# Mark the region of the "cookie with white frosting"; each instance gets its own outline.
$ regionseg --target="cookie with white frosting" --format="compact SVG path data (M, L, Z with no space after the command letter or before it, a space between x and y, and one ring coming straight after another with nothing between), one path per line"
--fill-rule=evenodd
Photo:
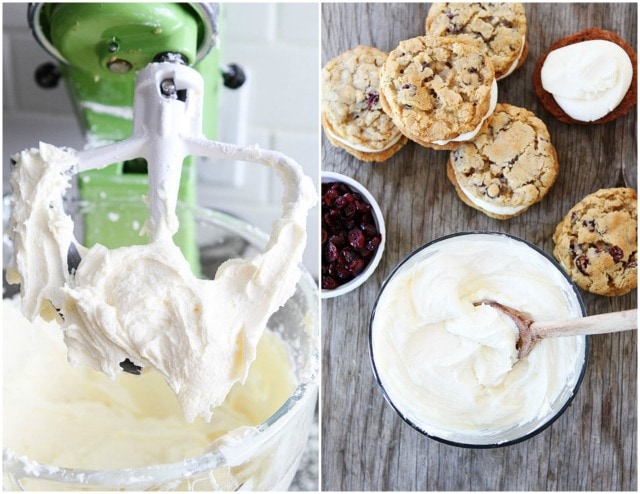
M492 61L497 80L503 79L522 66L528 53L526 14L523 5L515 2L509 3L434 3L430 8L425 23L426 35L453 37L469 40L476 43Z
M391 52L380 70L380 100L382 107L401 131L410 139L426 147L449 150L459 147L463 142L472 140L485 126L495 107L498 92L494 69L489 57L482 52L474 42L454 38L422 36L403 41Z
M637 194L632 188L611 188L599 190L586 196L571 209L557 226L553 236L554 244L554 256L580 288L596 294L610 296L622 295L637 287Z
M543 198L556 180L559 168L556 151L552 144L545 124L530 111L516 106L505 104L498 104L486 127L472 142L466 143L450 153L447 169L447 174L462 201L489 216L498 219L507 219L518 215Z
M536 93L546 109L561 122L575 124L597 124L609 122L628 113L637 101L637 54L629 44L616 33L596 28L591 28L557 40L538 60L533 75L533 82Z
M374 47L359 46L351 50L344 52L328 62L322 69L321 121L325 134L332 145L343 149L362 161L377 162L386 160L402 148L408 139L401 133L383 110L379 101L379 71L388 54Z

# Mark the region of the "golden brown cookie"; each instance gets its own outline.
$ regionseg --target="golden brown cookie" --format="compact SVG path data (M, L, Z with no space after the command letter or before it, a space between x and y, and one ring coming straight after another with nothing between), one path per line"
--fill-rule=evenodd
M388 159L406 144L407 140L384 112L379 101L379 70L388 54L373 47L359 46L352 50L342 53L327 63L322 70L321 122L326 136L332 144L345 150L362 161L379 162Z
M525 11L522 3L457 3L434 3L430 8L425 24L427 35L436 36L455 37L472 41L476 43L492 61L497 80L503 79L523 65L528 53L527 28Z
M497 87L492 63L473 42L451 38L422 36L402 41L390 54L380 70L380 101L383 108L403 134L419 144L436 149L455 149L465 141L473 139L486 123L497 102Z
M553 43L547 52L538 58L533 74L533 83L536 94L546 109L561 122L573 124L600 124L609 122L628 113L632 107L636 105L637 99L637 54L627 42L615 33L597 28L590 28L560 39ZM593 40L601 40L610 42L622 48L628 57L632 71L630 86L617 106L601 117L591 121L575 118L565 112L552 93L545 89L542 78L542 70L550 54L559 49L572 45ZM584 55L571 57L576 61L588 61L592 66L586 65L582 70L586 73L587 84L594 87L594 77L597 73L594 67L610 67L610 60L589 60L586 55L593 50L586 49ZM604 72L603 79L606 86L606 80L618 79L621 75L612 73L608 75ZM560 84L565 88L576 87L576 83L572 82L568 84ZM571 72L576 73L580 70L571 68ZM591 91L593 87L587 87L586 91Z
M466 143L450 153L447 174L463 202L493 218L506 219L519 215L546 195L556 179L559 169L556 151L552 144L545 124L530 111L509 104L497 104L494 112L488 122L488 127L480 133L473 141Z
M587 196L573 207L558 225L553 237L555 243L554 256L580 288L596 294L609 296L622 295L637 287L637 193L631 188L611 188L600 190Z

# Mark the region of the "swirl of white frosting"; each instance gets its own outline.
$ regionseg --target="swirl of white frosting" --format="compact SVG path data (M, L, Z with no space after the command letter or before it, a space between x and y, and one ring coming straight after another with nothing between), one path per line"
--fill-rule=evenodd
M531 314L536 321L580 317L581 309L566 280L550 261L523 243L500 235L476 235L455 236L436 243L405 263L393 276L383 290L376 307L371 329L372 356L379 379L391 401L401 414L426 432L446 438L454 434L479 437L531 422L556 410L559 397L575 386L584 357L584 342L580 337L557 338L540 341L527 357L518 361L516 348L517 330L514 323L501 312L487 305L474 306L475 302L491 299Z
M595 121L613 111L620 103L630 87L633 75L633 68L628 55L619 45L609 41L596 39L568 45L550 52L545 61L541 70L542 87L553 96L555 100L565 113L576 120L587 122Z

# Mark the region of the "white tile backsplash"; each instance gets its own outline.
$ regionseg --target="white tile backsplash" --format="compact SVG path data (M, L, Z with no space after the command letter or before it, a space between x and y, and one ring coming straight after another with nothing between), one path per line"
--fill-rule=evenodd
M306 46L317 50L319 37L319 15L318 11L320 4L319 3L312 9L309 5L297 4L281 4L277 6L277 23L278 29L277 36L282 42L291 43L297 46Z
M239 43L258 44L273 42L276 31L276 12L275 5L267 3L239 3L225 5L222 10L224 23L223 32L225 43L224 50Z
M220 140L245 145L255 144L280 151L295 159L319 187L319 114L318 110L319 32L319 7L317 3L228 3L223 8L222 26L223 38L221 46L223 63L237 63L247 69L250 81L235 93L230 90L223 91L220 112L221 124ZM41 89L34 82L34 71L42 63L51 59L32 37L27 25L27 4L3 3L3 161L4 193L8 190L7 180L8 155L37 144L39 140L74 147L82 147L83 141L63 84L52 90ZM267 231L280 214L281 202L281 186L272 171L258 165L227 163L210 163L199 167L199 200L202 205L231 212ZM315 277L319 273L318 207L312 211L308 225L309 241L304 264Z

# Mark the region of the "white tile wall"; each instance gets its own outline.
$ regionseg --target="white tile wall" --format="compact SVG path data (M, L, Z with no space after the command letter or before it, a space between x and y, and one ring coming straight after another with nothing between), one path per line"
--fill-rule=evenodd
M318 105L319 83L319 5L315 3L229 3L224 6L222 52L223 62L241 64L248 72L248 82L238 91L225 90L222 97L220 114L221 124L220 140L278 150L294 158L319 187L319 118ZM33 81L34 69L49 58L27 30L26 4L3 3L3 192L7 192L8 156L42 140L55 144L81 148L83 140L72 112L70 103L62 84L54 90L42 90ZM199 168L199 201L202 205L231 212L268 231L280 212L281 186L273 173L262 167L241 163L202 163ZM312 210L308 224L309 240L304 263L315 277L318 273L319 246L318 206Z

